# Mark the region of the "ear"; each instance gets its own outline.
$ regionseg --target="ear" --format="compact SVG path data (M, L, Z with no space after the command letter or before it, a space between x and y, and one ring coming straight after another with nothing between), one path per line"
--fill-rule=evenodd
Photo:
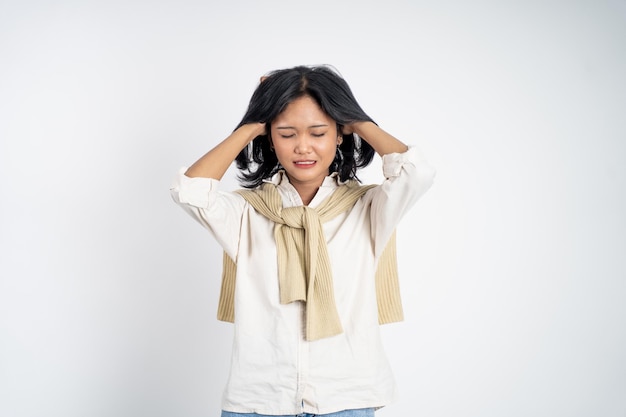
M343 136L340 134L339 133L337 140L337 144L338 146L342 144L343 142Z

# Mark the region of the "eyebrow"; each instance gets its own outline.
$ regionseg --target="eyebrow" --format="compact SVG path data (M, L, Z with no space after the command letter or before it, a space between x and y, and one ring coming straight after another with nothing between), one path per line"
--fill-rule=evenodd
M309 128L314 128L327 127L330 125L324 124L319 124L317 125L313 125L307 127ZM275 128L278 129L295 129L295 127L289 126L279 126Z

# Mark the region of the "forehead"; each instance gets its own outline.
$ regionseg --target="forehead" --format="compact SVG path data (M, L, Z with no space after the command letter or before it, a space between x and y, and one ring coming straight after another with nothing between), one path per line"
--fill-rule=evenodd
M315 100L309 96L303 96L294 100L286 106L284 110L278 115L274 121L274 124L296 124L316 122L318 123L322 122L326 124L333 124L334 120L326 113L321 108Z

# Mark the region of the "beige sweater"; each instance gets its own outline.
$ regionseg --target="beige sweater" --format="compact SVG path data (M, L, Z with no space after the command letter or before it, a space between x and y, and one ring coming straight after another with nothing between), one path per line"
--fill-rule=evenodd
M323 223L350 209L363 194L373 186L362 186L356 181L349 181L338 189L315 209L304 206L283 208L281 198L274 184L266 183L259 189L237 191L253 208L276 224L274 231L278 255L278 268L280 295L280 303L285 304L297 301L306 302L306 340L315 340L339 334L343 331L336 307L333 289L333 281L325 238L322 227ZM390 239L379 261L376 274L376 283L379 323L384 324L403 320L403 316L398 281L395 240L395 233ZM234 295L236 271L236 263L228 255L224 254L222 284L218 309L218 320L234 322Z

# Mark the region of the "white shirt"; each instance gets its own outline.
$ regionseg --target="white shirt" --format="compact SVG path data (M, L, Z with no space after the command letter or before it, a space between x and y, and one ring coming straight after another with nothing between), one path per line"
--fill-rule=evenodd
M406 153L384 155L383 160L384 182L371 189L350 210L323 224L331 263L336 304L344 332L336 336L314 341L304 340L304 306L302 302L280 305L277 269L277 255L273 232L274 223L254 210L240 195L219 190L219 180L186 177L182 168L171 190L174 200L211 232L229 256L237 261L234 338L229 379L224 390L222 409L233 412L278 415L306 413L323 414L349 409L381 407L391 402L396 395L396 385L380 339L374 275L378 259L402 216L431 185L434 177L434 169L423 160L416 148L410 148ZM299 195L281 171L270 180L277 186L285 207L303 205ZM309 206L315 208L339 186L336 174L325 179Z

